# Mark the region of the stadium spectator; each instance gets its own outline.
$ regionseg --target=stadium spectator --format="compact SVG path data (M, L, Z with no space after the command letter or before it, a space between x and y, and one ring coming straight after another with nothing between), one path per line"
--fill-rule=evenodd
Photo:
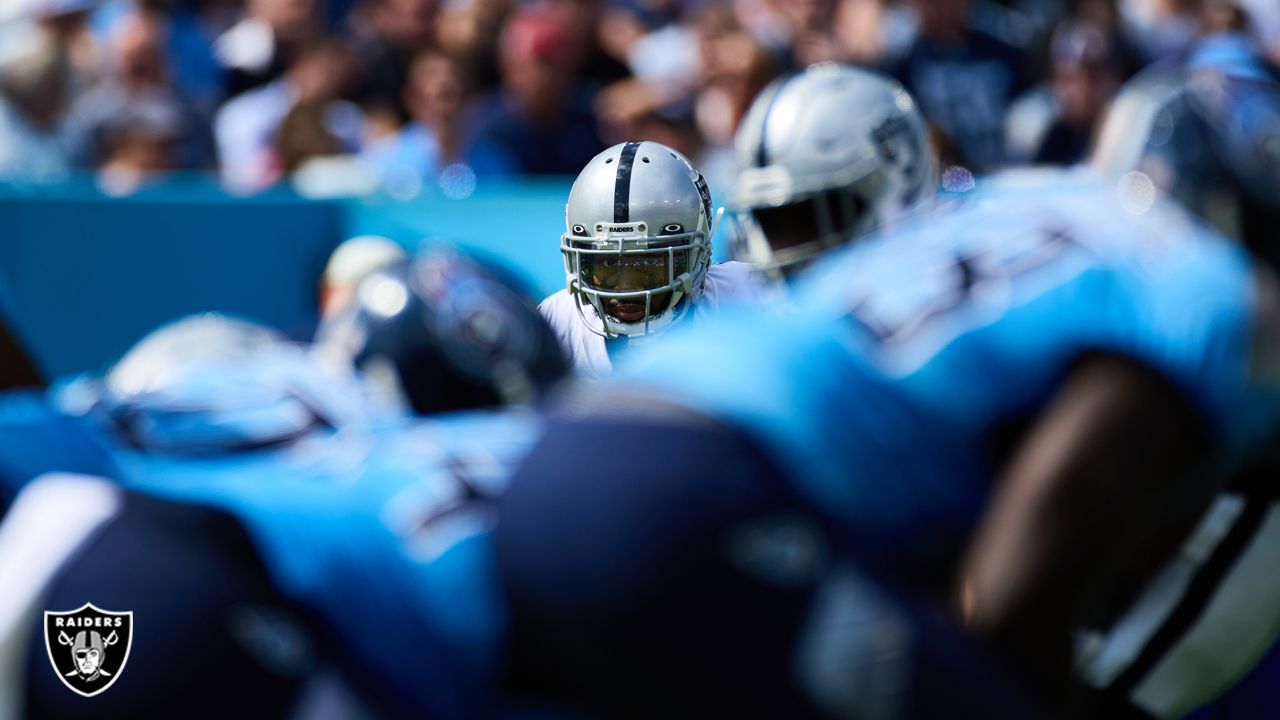
M778 60L759 40L739 27L735 19L713 6L700 15L697 21L701 70L701 84L694 101L694 116L704 143L703 151L698 160L709 183L716 187L729 187L734 173L733 138L738 125L758 93L776 76L779 70Z
M679 149L689 157L697 157L696 144L651 137L636 126L647 118L690 118L692 99L700 85L702 64L699 52L698 32L693 22L695 15L677 4L618 3L602 14L598 34L605 52L626 64L631 76L606 85L596 97L596 110L600 119L602 137L611 144L639 137L658 140Z
M802 67L821 62L840 62L847 59L847 51L835 34L837 10L843 3L838 0L804 0L792 2L782 2L775 0L772 4L776 6L776 18L782 21L794 66Z
M72 59L73 45L83 29L84 9L76 6L72 11L42 17L35 27L37 31L26 49L8 62L0 72L0 176L44 180L59 179L69 171L74 153L74 146L67 120L67 114L76 89Z
M1269 58L1273 65L1280 65L1280 5L1270 0L1238 0L1237 6L1246 13L1252 31L1257 37L1265 56Z
M1069 24L1060 27L1053 41L1052 85L1058 115L1047 131L1035 157L1036 163L1075 164L1085 158L1102 114L1124 80L1123 71L1124 63L1110 40L1099 28Z
M447 3L441 8L437 22L436 43L440 48L459 57L465 58L471 69L471 75L477 90L486 91L499 87L500 81L497 61L499 41L503 24L515 4L514 0L470 0L466 2Z
M313 159L347 155L349 150L332 126L328 104L322 101L305 100L294 105L282 120L276 140L275 150L282 172L292 175Z
M244 17L215 40L215 56L227 72L227 96L234 96L249 89L268 83L279 77L292 62L293 56L318 39L322 33L317 0L247 0Z
M97 132L98 174L98 186L109 194L122 195L131 193L143 183L180 166L180 147L191 126L184 117L183 108L162 96L141 99L123 107L100 125Z
M608 3L603 0L540 0L544 12L567 31L570 65L579 79L593 90L629 76L630 71L625 63L608 52L602 37L602 22L604 6Z
M163 154L169 157L163 163L149 162L142 164L151 167L210 168L213 163L213 144L208 125L194 107L173 88L169 54L165 53L169 41L164 17L154 10L137 9L120 19L110 43L104 78L77 99L71 110L72 121L83 140L76 163L96 168L107 163L118 149L111 144L120 142L122 134L133 135L135 141L144 136L160 141L168 147Z
M1014 102L1009 111L1009 154L1011 159L1046 164L1074 164L1084 159L1092 142L1097 123L1124 80L1126 64L1115 39L1098 26L1081 22L1065 22L1056 29L1051 45L1051 77L1049 83Z
M385 186L402 182L429 183L435 181L447 166L462 163L478 176L500 175L513 170L513 160L502 150L484 141L474 143L467 123L472 109L468 102L471 94L466 69L460 59L439 50L427 50L414 57L403 93L404 106L409 113L410 121L389 136L376 139L369 143L362 154L363 161L375 178Z
M974 170L990 170L1005 164L1003 133L1005 111L1010 102L1030 86L1029 57L1022 51L972 26L970 16L974 4L972 0L914 0L919 16L919 35L904 57L891 64L888 69L917 99L925 115L935 130L935 144L944 165L962 164Z
M508 21L502 33L499 61L502 83L500 89L485 99L476 122L476 139L494 146L511 157L521 173L531 175L573 175L605 147L598 134L596 117L591 105L591 91L571 73L575 59L571 34L562 16L537 7L519 9Z
M409 118L410 112L405 106L402 90L406 87L411 63L415 55L434 44L438 6L437 0L368 0L358 6L351 19L353 41L366 69L365 79L359 93L360 102L367 115L389 130L397 128Z
M1199 16L1202 0L1129 0L1120 4L1127 26L1147 61L1152 61L1177 55L1187 50L1199 35Z
M323 104L325 128L340 140L345 152L358 150L362 129L362 117L358 108L340 98L349 88L357 71L354 54L344 40L328 39L313 44L300 54L283 77L269 84L245 93L224 105L215 118L214 129L223 181L229 188L241 192L261 190L278 180L283 169L277 149L277 132L284 118L295 105L308 102Z
M355 58L331 66L321 85L347 85L353 70L364 76L337 94L358 101L360 112L321 110L333 97L297 112L290 153L312 146L306 157L370 150L379 169L349 189L376 188L390 157L406 158L420 187L458 159L482 176L489 165L523 175L570 174L609 142L655 133L658 139L692 153L711 180L729 181L729 140L746 105L775 74L825 60L884 68L916 95L932 128L943 166L962 165L975 172L1031 161L1069 162L1086 147L1092 122L1117 79L1128 78L1146 62L1178 52L1196 35L1226 29L1249 32L1278 58L1280 13L1266 0L703 0L357 0L228 0L110 0L95 10L87 0L47 0L40 15L0 28L0 74L9 74L0 125L20 142L0 141L1 155L20 152L36 176L105 162L102 129L131 124L129 104L145 105L151 135L161 114L182 118L163 131L175 168L206 168L218 160L226 183L242 192L267 187L301 161L282 162L276 129L301 98L293 68L310 65L327 27L355 49ZM474 147L493 148L501 163L469 157ZM416 77L414 59L424 52L435 56ZM32 87L58 89L23 94L18 77L26 75ZM446 97L462 82L462 102ZM292 142L325 137L325 143Z

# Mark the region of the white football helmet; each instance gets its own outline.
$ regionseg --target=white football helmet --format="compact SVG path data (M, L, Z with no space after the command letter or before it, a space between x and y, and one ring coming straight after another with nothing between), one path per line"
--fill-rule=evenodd
M733 258L758 265L776 278L788 274L825 250L844 243L894 219L908 207L930 196L934 182L934 162L924 123L913 99L896 81L872 72L827 63L812 66L803 72L776 80L759 93L740 125L734 142L738 173L727 204L739 224L731 245Z
M621 143L602 152L588 163L574 182L566 207L566 232L561 239L568 291L575 301L580 318L592 332L609 337L645 335L660 331L685 314L701 294L711 256L711 197L704 178L683 155L660 143L647 141ZM603 322L598 327L584 312L583 302L593 307Z

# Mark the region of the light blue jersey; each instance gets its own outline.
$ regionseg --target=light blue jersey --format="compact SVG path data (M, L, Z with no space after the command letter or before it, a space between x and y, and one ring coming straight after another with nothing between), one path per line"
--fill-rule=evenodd
M239 519L255 542L277 587L318 614L353 667L369 675L381 687L392 688L392 706L438 717L475 717L492 697L505 623L487 542L495 519L490 501L503 492L511 469L531 444L540 425L532 412L481 413L388 423L367 434L321 431L281 448L198 459L125 451L118 456L125 486L171 499L219 507Z
M229 366L188 364L170 380L144 392L118 396L85 380L65 388L58 397L64 406L81 405L87 412L81 420L108 443L118 469L112 475L127 488L171 500L220 508L238 519L253 540L276 587L318 616L357 675L374 684L373 700L391 713L463 718L481 716L492 699L506 622L488 544L495 517L491 502L505 489L512 468L534 441L542 423L532 411L482 411L417 418L391 411L367 412L359 406L362 392L357 379L307 365L294 349L265 350Z
M111 477L119 473L106 444L83 419L60 413L47 402L43 393L32 391L9 391L0 394L0 520L4 517L6 507L26 484L45 473L66 472Z
M1025 419L1043 406L1081 355L1095 351L1122 355L1148 365L1184 389L1226 447L1248 446L1273 419L1275 403L1249 379L1257 298L1256 270L1243 250L1135 187L1122 190L1079 177L1057 176L1032 180L1007 178L952 204L857 243L811 271L797 286L795 314L776 318L750 311L676 339L620 373L618 380L743 428L772 456L804 496L833 515L867 551L901 559L942 546L958 551L984 505L996 472L991 446L1003 423Z

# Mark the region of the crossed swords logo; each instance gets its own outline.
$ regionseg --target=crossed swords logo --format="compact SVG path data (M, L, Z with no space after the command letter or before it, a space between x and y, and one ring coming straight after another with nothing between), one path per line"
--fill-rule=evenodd
M119 640L117 632L113 630L107 637L103 639L103 648L110 647L116 644ZM59 632L58 640L60 644L70 647L74 645L74 641L68 636L64 630ZM95 671L95 675L99 674L106 677L111 677L112 674L99 666ZM77 677L82 676L77 668L64 674L65 677Z

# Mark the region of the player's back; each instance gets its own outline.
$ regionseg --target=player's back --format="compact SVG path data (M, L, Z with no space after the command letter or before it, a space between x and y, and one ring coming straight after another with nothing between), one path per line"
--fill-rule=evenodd
M62 413L48 403L43 392L24 390L12 390L0 394L0 520L4 517L6 507L21 488L40 475L50 472L66 472L113 476L116 470L106 445L93 431L92 427L79 419Z
M1174 208L1077 177L1054 175L1046 179L1008 179L860 242L810 273L796 290L796 314L770 321L750 313L692 334L628 372L627 378L668 391L672 399L744 427L787 469L804 494L836 516L859 537L860 548L893 555L896 562L944 546L958 552L987 497L998 463L994 447L1004 431L1044 406L1077 360L1092 352L1115 353L1149 366L1184 390L1220 435L1236 441L1248 436L1247 388L1255 296L1254 269L1244 253Z
M294 347L268 348L229 363L195 359L169 369L170 376L133 393L114 389L122 383L86 381L69 386L60 396L64 405L85 407L84 422L105 438L119 469L114 478L130 490L189 505L209 506L229 513L244 527L276 588L314 613L337 644L346 667L375 688L371 699L393 714L411 711L445 717L471 716L491 685L502 619L483 542L491 519L485 500L499 494L508 472L530 443L538 422L532 411L480 412L420 418L393 409L369 409L360 378L317 363Z
M483 412L387 422L368 432L323 431L285 446L218 457L195 457L128 451L119 455L124 485L136 491L225 510L240 521L253 540L272 579L284 593L317 614L357 677L375 688L375 702L394 712L415 711L442 717L473 717L491 694L504 624L487 544L493 518L488 502L502 491L511 468L532 441L538 422L532 413L513 411L503 413Z

